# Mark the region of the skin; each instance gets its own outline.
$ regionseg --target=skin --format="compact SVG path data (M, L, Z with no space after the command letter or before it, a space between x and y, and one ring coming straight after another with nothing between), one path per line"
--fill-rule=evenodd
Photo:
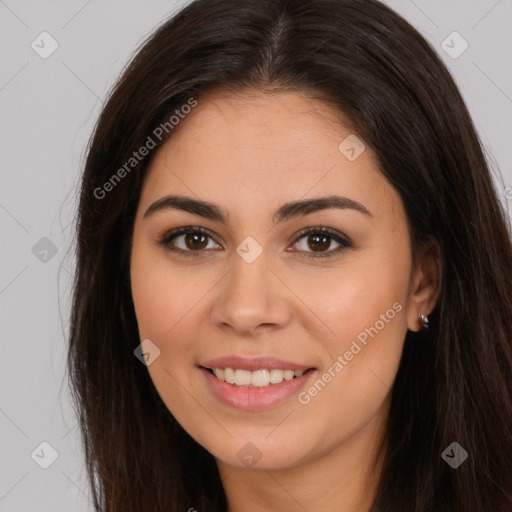
M381 174L369 145L356 160L350 161L337 148L351 132L334 109L301 93L265 94L254 91L235 96L218 91L201 100L154 156L143 186L135 221L131 257L131 286L141 341L148 338L160 349L160 355L147 369L164 403L187 432L215 457L228 500L228 512L288 511L363 512L371 509L385 451L377 449L385 439L384 426L389 412L391 387L396 375L407 329L420 331L419 313L430 314L439 293L439 257L423 255L413 269L407 219L400 196ZM197 364L213 358L235 354L250 358L267 355L315 367L320 377L347 351L360 332L371 326L397 302L403 307L307 405L299 402L296 395L263 411L243 411L223 404L212 394ZM335 193L362 203L373 216L348 209L322 210L272 226L272 215L284 202L328 196ZM217 204L229 213L228 225L175 209L163 210L144 218L144 212L153 202L169 194L185 195ZM187 225L202 227L210 232L196 259L169 252L158 241L169 231ZM353 246L330 257L310 259L298 255L334 252L340 245L329 236L318 253L307 237L297 238L302 228L326 226L351 239ZM250 265L235 250L250 235L264 250ZM245 465L236 454L250 441L262 455L254 466ZM192 252L195 246L182 235L173 240L174 246Z

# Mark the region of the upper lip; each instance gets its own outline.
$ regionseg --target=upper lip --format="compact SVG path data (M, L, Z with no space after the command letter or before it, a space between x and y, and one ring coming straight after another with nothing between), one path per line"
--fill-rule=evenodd
M267 356L252 358L245 358L238 356L227 356L206 361L200 364L200 366L211 369L218 368L224 368L241 369L251 371L265 369L300 370L305 371L313 367L310 365L306 365Z

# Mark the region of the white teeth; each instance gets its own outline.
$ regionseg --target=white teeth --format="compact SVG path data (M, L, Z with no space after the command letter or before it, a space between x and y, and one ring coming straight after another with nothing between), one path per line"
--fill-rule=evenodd
M235 372L234 370L230 368L226 368L225 370L224 368L224 381L229 383L231 384L235 384Z
M274 369L270 370L270 383L275 384L282 382L283 378L284 378L283 374L283 370L277 369Z
M251 374L252 372L246 370L236 369L235 372L235 384L241 386L251 385Z
M226 369L216 368L213 371L216 377L222 381L239 386L252 387L266 387L272 384L278 384L284 380L288 381L294 378L303 375L304 371L300 370L295 371L291 370L271 369L272 370L264 369L253 371L249 371L240 369L224 368Z
M294 378L294 371L290 370L286 370L282 373L284 374L284 379L288 381Z
M251 384L257 387L261 387L268 386L270 382L270 373L268 370L264 369L263 370L253 371L255 372L250 372L251 374Z

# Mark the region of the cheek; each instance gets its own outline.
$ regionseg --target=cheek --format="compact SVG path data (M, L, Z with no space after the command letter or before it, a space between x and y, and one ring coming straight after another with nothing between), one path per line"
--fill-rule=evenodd
M186 277L188 271L184 272L173 270L152 250L140 245L133 247L130 272L132 295L140 340L149 339L159 348L159 356L146 368L160 396L170 411L191 411L194 407L180 391L184 388L190 388L190 359L187 355L194 333L190 328L190 320L195 312L194 307L198 300L194 285Z
M407 255L374 251L363 257L355 255L353 259L337 271L331 271L322 278L316 276L315 285L302 290L302 296L307 297L307 303L327 327L332 345L330 352L341 350L367 328L378 322L377 328L382 329L384 321L387 332L391 324L402 325L405 321L405 315L397 313L396 309L404 310L409 277L410 263ZM402 307L393 309L395 302Z
M131 261L131 289L140 340L149 339L160 349L160 357L148 369L152 377L169 381L169 374L156 374L165 368L174 375L179 374L181 379L188 379L190 366L193 362L191 358L191 348L195 347L198 339L206 338L199 331L203 328L207 314L204 308L207 294L219 279L217 275L206 276L203 272L199 278L198 268L193 265L178 265L169 261L166 255L144 244L134 245Z
M360 400L360 404L366 403L365 394L383 397L394 380L400 359L407 327L406 311L405 307L411 262L406 239L397 239L391 251L391 245L382 244L374 251L368 251L364 257L358 255L336 276L331 275L320 282L308 299L331 333L322 340L328 355L323 371L327 370L342 358L341 365L331 371L336 374L334 388L349 402Z
M369 272L348 277L329 293L331 301L321 300L319 295L314 303L318 305L322 318L334 333L323 339L323 347L328 354L324 361L317 380L301 395L299 401L310 422L308 427L312 433L318 428L318 435L327 439L336 439L342 431L344 437L348 437L368 423L385 404L398 370L407 325L404 304L406 279L394 281L389 275L376 281L378 273Z
M180 283L180 279L173 279L168 267L155 249L144 243L135 235L131 258L130 270L131 288L133 302L141 339L146 338L154 340L157 344L173 326L178 320L183 303L184 290Z
M177 349L186 336L182 331L183 327L194 315L194 306L200 298L200 290L194 286L193 282L187 281L184 277L174 273L159 271L157 267L148 268L143 274L139 274L137 269L133 272L132 295L140 336L154 340L162 348L172 340L173 349Z

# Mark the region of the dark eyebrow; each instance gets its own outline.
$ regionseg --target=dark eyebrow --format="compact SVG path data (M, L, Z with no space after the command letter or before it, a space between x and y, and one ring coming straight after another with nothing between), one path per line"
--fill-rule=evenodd
M306 215L317 211L335 208L342 209L351 209L372 217L374 216L365 206L358 202L343 196L332 195L326 197L297 201L286 203L279 208L273 216L273 224L280 223L293 218ZM215 204L205 201L195 199L191 197L174 195L169 195L159 199L148 207L144 215L144 219L157 212L168 209L175 209L184 211L201 217L220 222L226 225L228 222L229 214Z

